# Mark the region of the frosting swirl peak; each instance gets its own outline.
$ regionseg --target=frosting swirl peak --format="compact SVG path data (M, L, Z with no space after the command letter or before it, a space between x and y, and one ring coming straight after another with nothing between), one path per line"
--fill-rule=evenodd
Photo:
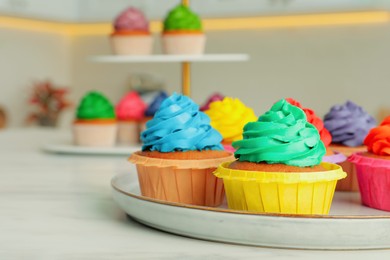
M79 119L89 120L94 119L115 119L115 114L113 106L109 100L102 94L96 91L91 91L86 94L82 99L77 109L76 117Z
M117 31L140 31L149 32L149 23L145 16L144 15L139 9L132 7L130 7L121 12L115 19L114 24L114 30Z
M288 165L304 167L317 165L321 162L325 152L325 147L320 138L318 131L312 124L308 123L304 112L299 108L290 104L284 98L273 105L270 110L258 118L258 122L251 122L245 125L243 135L244 139L232 143L237 150L234 155L241 161L246 161L258 163L265 162L269 164L280 163Z
M390 156L390 116L389 116L384 119L384 120L379 126L374 128L370 130L368 134L364 140L364 144L368 147L367 148L368 151L380 156Z
M306 115L307 119L308 122L314 125L317 129L320 135L320 137L326 147L328 147L332 141L332 137L328 130L324 127L324 122L315 114L314 110L308 108L304 108L299 102L291 98L287 98L286 100L291 104L298 107L302 109Z
M174 94L164 100L159 109L155 114L154 118L146 123L146 130L141 133L141 140L144 144L142 148L143 151L149 151L170 152L179 151L202 150L224 150L221 144L222 136L216 130L211 127L209 117L204 113L199 111L199 106L188 97L174 93Z
M376 124L375 119L362 109L363 108L348 100L345 104L341 105L337 105L333 106L329 112L325 115L324 119L324 123L325 127L329 130L332 136L333 143L338 143L342 144L346 146L354 147L362 145L365 137L371 128L372 129Z
M204 112L210 117L211 121L211 126L215 128L219 132L222 134L224 142L229 143L242 139L242 135L243 129L246 123L256 121L257 118L252 109L247 107L238 99L234 99L229 97L225 97L222 101L216 101L211 103L209 109Z
M116 114L118 119L121 120L140 120L143 118L145 109L146 109L146 105L136 91L131 91L123 97L122 98L119 102L116 107Z
M178 30L197 31L201 31L202 29L202 24L201 20L198 15L191 11L187 6L180 4L170 11L164 21L164 31L174 31Z

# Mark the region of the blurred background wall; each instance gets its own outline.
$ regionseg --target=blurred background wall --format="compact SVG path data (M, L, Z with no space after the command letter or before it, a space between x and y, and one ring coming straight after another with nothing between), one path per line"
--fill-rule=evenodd
M72 75L72 39L61 34L40 32L42 31L19 30L0 28L0 105L5 108L7 115L8 126L20 126L24 125L28 112L28 99L30 95L31 87L34 81L51 78L60 84L71 86L73 84Z
M197 63L193 65L193 99L202 104L208 95L218 91L226 95L240 98L258 114L262 113L275 101L284 97L294 97L305 106L312 108L322 117L332 105L344 102L349 99L361 105L370 113L377 116L381 107L390 107L388 100L390 93L389 83L390 53L390 24L369 24L365 25L349 25L321 27L308 27L208 32L207 53L249 53L250 62L224 63ZM26 116L28 89L33 80L51 78L56 84L69 86L71 90L70 98L76 104L81 96L87 91L93 89L100 90L109 96L116 103L127 89L132 74L148 73L163 81L168 92L180 91L180 65L175 63L137 64L106 64L89 62L88 58L92 55L111 54L108 35L90 36L75 36L69 37L59 34L41 33L0 28L1 86L0 104L6 107L10 119L9 126L21 126ZM63 115L61 126L68 127L73 117L73 110L69 110ZM158 54L160 42L157 34L155 45Z

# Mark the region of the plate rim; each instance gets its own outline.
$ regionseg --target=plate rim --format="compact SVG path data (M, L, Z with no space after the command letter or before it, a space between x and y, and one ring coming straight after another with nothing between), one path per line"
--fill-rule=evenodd
M141 146L139 145L125 146L121 146L115 145L111 147L94 147L82 146L72 145L71 142L67 143L61 142L55 143L44 143L41 145L41 149L46 152L53 153L72 154L95 155L125 155L130 156L130 154L134 152L139 150Z
M390 219L390 215L315 215L293 214L276 213L256 212L249 212L229 209L225 209L212 207L192 205L188 204L165 201L146 197L134 194L123 190L115 184L115 181L121 177L130 174L128 173L120 173L112 177L111 182L111 187L116 191L123 194L139 200L155 203L163 205L182 208L189 209L201 210L211 212L230 214L249 215L254 216L273 217L277 217L299 219L360 219Z

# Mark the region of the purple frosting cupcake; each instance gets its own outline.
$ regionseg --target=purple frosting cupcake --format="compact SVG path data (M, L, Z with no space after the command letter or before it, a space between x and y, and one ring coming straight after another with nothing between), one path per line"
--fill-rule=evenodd
M375 119L371 116L361 107L350 101L348 101L342 105L337 105L333 106L329 112L325 115L324 120L324 125L327 130L331 133L332 137L332 142L338 144L351 147L356 147L362 145L365 137L368 133L370 129L374 127L376 123Z

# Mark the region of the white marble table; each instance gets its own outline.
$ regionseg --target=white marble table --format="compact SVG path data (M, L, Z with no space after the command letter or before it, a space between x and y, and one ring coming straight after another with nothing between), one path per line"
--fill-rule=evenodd
M124 156L63 155L46 153L41 150L43 144L49 142L57 142L69 137L69 133L46 129L13 129L0 132L0 259L170 259L325 259L346 257L356 259L390 259L390 250L346 251L318 251L277 249L234 245L198 240L174 235L155 230L139 224L126 216L124 212L115 205L110 195L110 180L115 173L125 172L129 167Z

